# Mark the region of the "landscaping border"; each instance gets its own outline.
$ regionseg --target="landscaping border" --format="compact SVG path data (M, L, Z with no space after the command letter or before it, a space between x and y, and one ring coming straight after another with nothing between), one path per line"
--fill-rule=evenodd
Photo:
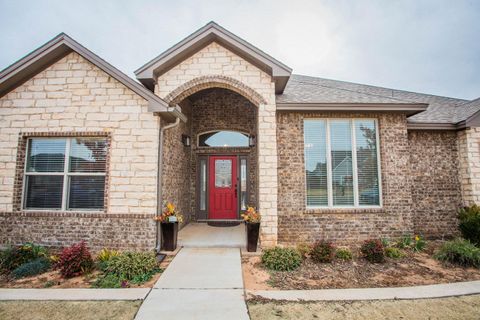
M261 298L270 300L293 301L346 301L369 300L381 300L414 299L439 298L447 297L480 294L480 281L470 281L468 282L462 282L419 286L405 287L369 288L335 289L309 290L246 290L247 294L247 299Z

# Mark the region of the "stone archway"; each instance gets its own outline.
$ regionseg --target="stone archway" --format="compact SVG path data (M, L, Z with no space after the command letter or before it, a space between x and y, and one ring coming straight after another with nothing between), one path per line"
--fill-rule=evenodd
M172 106L180 102L187 97L199 91L211 88L221 88L231 90L241 95L251 101L256 106L268 104L267 103L264 98L254 90L236 79L227 76L219 75L212 75L208 76L202 76L189 81L176 88L166 96L163 99Z

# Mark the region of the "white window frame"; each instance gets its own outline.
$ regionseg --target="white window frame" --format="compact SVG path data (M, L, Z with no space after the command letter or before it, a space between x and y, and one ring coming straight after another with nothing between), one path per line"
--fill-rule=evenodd
M70 211L81 212L85 211L90 212L103 212L105 208L105 201L104 204L104 208L100 209L76 208L72 209L68 208L68 203L69 189L70 185L69 180L71 176L106 176L106 172L94 172L90 173L82 172L69 172L70 166L70 162L69 160L71 144L72 139L105 138L103 137L86 137L81 136L75 137L37 137L33 136L28 138L27 137L24 169L23 175L22 196L22 211ZM66 140L65 149L64 168L64 172L27 172L28 161L30 141L35 139ZM27 182L27 176L63 176L63 184L61 208L26 208ZM106 182L105 178L104 191Z
M377 209L383 207L383 200L382 183L380 149L380 142L378 120L375 118L303 118L303 127L307 121L325 121L326 135L326 150L327 172L327 187L328 205L324 206L313 206L308 204L307 196L308 192L307 187L308 187L306 173L307 154L304 147L304 166L303 171L305 190L305 205L307 209ZM331 150L330 127L330 122L336 120L349 120L351 129L352 163L353 186L354 202L354 206L333 206L333 187L331 161ZM379 189L379 205L359 205L358 183L357 158L355 124L355 120L367 120L374 121L376 137L377 170ZM303 141L305 147L305 128L303 131L304 136Z

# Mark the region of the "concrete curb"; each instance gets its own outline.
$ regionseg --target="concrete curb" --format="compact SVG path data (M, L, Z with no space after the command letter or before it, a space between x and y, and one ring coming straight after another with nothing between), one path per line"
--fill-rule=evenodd
M405 299L417 299L436 298L456 296L476 294L480 294L480 281L472 281L470 282L465 282L408 287L384 288L365 288L343 289L304 290L247 290L247 297L251 298L255 296L273 300L300 301L343 301L366 300L382 300Z
M81 301L88 300L92 301L113 300L144 300L152 288L135 288L113 289L91 289L85 288L75 289L0 289L0 301L23 300L56 300Z

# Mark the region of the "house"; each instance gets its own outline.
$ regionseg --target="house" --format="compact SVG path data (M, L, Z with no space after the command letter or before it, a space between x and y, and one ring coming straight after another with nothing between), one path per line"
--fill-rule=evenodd
M248 205L256 206L262 214L261 245L268 246L326 239L341 243L354 243L372 237L398 237L411 232L433 238L456 234L456 212L459 206L480 202L480 99L471 101L293 74L289 67L216 24L211 22L136 70L136 82L65 34L61 34L0 72L0 244L31 241L59 247L84 239L94 248L151 249L157 245L157 228L152 218L161 210L163 201L172 201L187 221L236 221Z

